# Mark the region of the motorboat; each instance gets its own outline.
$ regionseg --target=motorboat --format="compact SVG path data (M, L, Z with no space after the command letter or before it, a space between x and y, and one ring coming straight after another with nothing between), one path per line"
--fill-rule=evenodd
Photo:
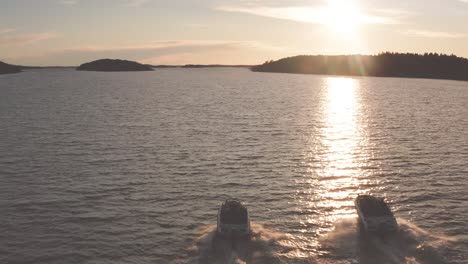
M396 232L398 229L398 225L396 220L390 208L387 204L384 199L369 195L359 195L355 200L355 206L357 213L359 217L359 221L360 225L366 233L370 234L383 235Z
M239 200L235 199L228 199L224 202L223 202L218 212L217 221L217 235L224 238L250 238L251 230L249 214L247 209Z

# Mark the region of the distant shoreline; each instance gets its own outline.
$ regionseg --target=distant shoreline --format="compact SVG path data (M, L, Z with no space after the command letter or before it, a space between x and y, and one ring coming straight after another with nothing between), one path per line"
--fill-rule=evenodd
M255 65L232 65L214 64L187 64L183 65L147 65L153 68L250 68L254 66Z
M148 66L154 69L175 68L183 68L187 69L194 68L250 68L255 66L253 65L235 65L213 64L196 64L174 65L155 65L145 64ZM15 65L7 64L22 70L45 69L76 69L80 66L27 66Z
M435 79L440 79L464 81L468 81L468 59L455 56L456 55L444 55L432 53L421 55L408 53L404 54L400 53L384 53L377 55L340 55L336 56L312 55L303 55L285 58L275 61L268 61L261 65L254 66L250 69L255 72L287 73L306 74L328 75L337 76L358 76L381 77L412 78Z
M0 61L0 74L14 74L22 72L22 69L20 67L13 65L8 64Z
M452 55L448 55L433 53L419 54L407 53L391 53L387 52L376 55L338 55L334 56L322 55L302 55L289 57L274 61L268 61L261 65L242 65L208 64L164 65L138 64L140 63L121 60L112 60L106 59L93 62L92 63L107 61L111 62L109 67L117 62L132 63L145 70L173 68L186 69L213 68L245 68L255 72L328 75L335 76L357 76L380 77L405 78L437 79L448 80L468 81L468 59ZM84 64L80 66L25 66L13 65L0 62L0 74L18 73L24 70L39 69L75 69L79 70ZM110 71L132 71L133 66Z

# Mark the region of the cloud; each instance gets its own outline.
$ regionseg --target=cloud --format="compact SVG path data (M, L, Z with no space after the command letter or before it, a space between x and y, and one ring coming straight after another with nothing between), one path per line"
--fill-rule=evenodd
M57 2L60 4L65 5L74 5L78 3L78 0L61 0Z
M127 6L137 7L142 5L148 2L150 0L126 0L127 2Z
M56 38L56 34L54 33L31 33L21 34L15 33L16 31L12 29L8 30L4 30L0 32L0 46L21 46L33 44L42 41L50 39Z
M409 30L405 32L406 35L418 37L433 38L450 38L448 39L463 38L468 37L468 35L466 34L450 32L431 31L419 30Z
M197 43L194 47L192 41L188 41L188 46L181 46L175 49L163 49L151 56L141 59L140 62L151 64L161 64L180 65L193 63L198 64L257 64L271 58L271 56L277 56L277 54L289 55L292 50L281 47L267 45L254 41L215 41L211 43ZM243 56L239 56L239 53L247 54L247 58Z
M216 41L208 40L202 41L180 40L165 40L161 41L156 41L143 44L116 45L110 46L82 46L70 48L63 51L68 52L104 52L127 51L134 51L155 50L172 48L187 47L203 47L220 46L232 44L232 42L226 41Z
M185 24L186 27L193 28L209 28L209 25L208 24L194 23L189 23Z
M237 47L247 47L267 49L280 49L282 48L262 44L258 42L254 41L229 41L207 40L164 40L162 41L155 41L144 44L117 45L113 46L82 46L66 49L62 51L67 52L107 52L130 51L141 51L162 50L182 48L214 48Z
M331 20L330 16L338 17L339 16L343 16L356 21L353 21L362 24L399 24L398 20L403 13L392 9L390 13L385 10L374 10L374 14L363 13L352 5L343 5L330 1L331 4L327 6L272 6L258 5L251 3L245 5L233 6L219 6L214 9L220 11L242 13L273 18L307 23L320 24L326 24Z
M0 27L0 35L5 34L11 33L16 31L15 29L11 28L5 28L1 29Z
M120 3L123 3L123 5L131 7L137 7L141 6L146 3L150 1L151 0L120 0ZM60 4L65 5L74 5L79 4L81 0L60 0L56 3ZM111 0L114 2L118 2L119 1Z
M195 40L165 40L161 41L156 41L145 44L135 44L108 46L81 46L55 51L31 54L12 54L7 58L19 64L63 65L78 65L84 62L104 58L116 58L133 60L151 64L177 64L200 63L208 63L213 64L217 63L234 64L249 63L253 64L262 62L268 59L282 57L300 52L293 49L267 45L254 41L233 41L205 40L201 41ZM248 54L247 57L239 56L239 53Z

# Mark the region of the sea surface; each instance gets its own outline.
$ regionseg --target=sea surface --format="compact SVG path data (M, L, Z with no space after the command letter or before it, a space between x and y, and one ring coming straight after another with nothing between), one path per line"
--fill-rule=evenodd
M78 72L71 70L35 70L13 75L0 75L0 263L68 264L81 263L140 263L362 263L468 263L468 82L436 80L255 73L239 68L207 69L158 69L153 72L121 73ZM367 237L359 232L353 201L357 195L366 193L386 197L399 222L399 232L389 240ZM249 209L253 227L253 238L250 242L214 246L212 242L218 209L223 200L230 197L240 198Z

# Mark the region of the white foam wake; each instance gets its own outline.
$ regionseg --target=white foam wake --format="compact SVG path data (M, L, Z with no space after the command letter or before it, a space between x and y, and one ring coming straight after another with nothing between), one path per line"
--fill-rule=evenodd
M209 226L205 227L200 230L200 235L187 250L186 256L178 259L175 263L180 264L252 264L301 263L311 263L308 258L294 254L297 249L291 245L289 236L272 230L258 224L252 224L252 237L250 241L236 242L215 239L215 226Z
M356 217L347 219L342 219L336 222L332 231L320 238L321 250L330 252L330 255L337 259L357 260L361 264L371 264L375 263L390 264L413 263L428 264L440 264L449 263L444 257L444 252L455 240L452 238L433 234L416 226L403 219L397 219L399 225L399 229L397 233L383 237L368 236L359 230Z
M253 235L250 241L235 242L215 239L215 226L207 226L200 229L199 235L180 258L172 263L176 264L278 264L282 263L317 264L327 263L394 264L446 264L450 263L444 258L444 251L456 241L452 238L433 234L416 226L402 219L398 219L399 231L393 235L382 237L368 236L359 230L356 217L336 221L332 230L319 239L318 256L312 256L302 251L300 247L295 245L292 235L283 234L258 224L252 224Z

